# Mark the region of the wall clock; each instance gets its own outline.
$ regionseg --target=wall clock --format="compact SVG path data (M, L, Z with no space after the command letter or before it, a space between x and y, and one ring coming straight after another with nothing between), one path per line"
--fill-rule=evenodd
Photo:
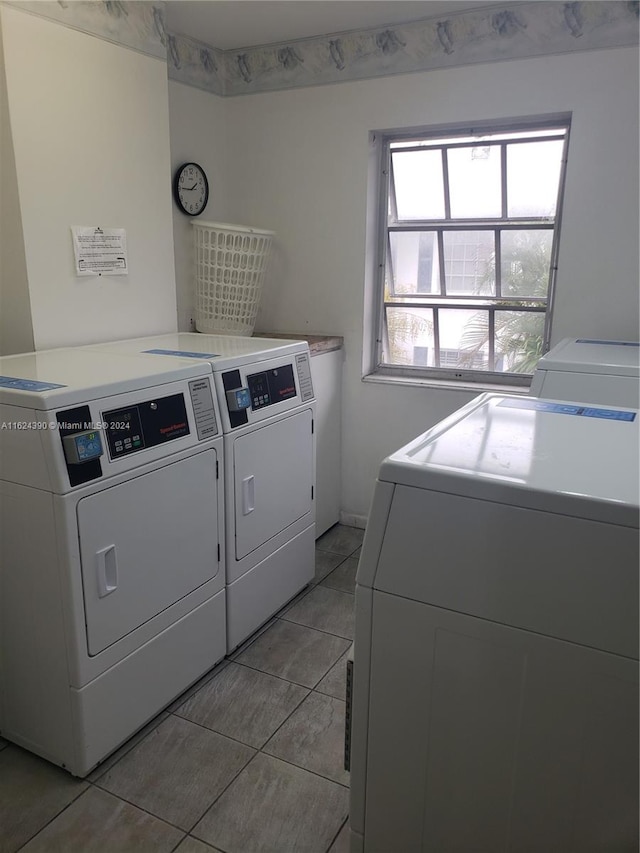
M190 216L196 216L203 211L208 201L209 189L207 177L202 167L196 163L188 162L180 166L175 173L173 183L174 200L182 212Z

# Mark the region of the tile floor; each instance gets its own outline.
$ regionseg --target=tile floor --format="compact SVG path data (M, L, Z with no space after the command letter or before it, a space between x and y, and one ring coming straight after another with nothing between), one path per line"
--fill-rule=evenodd
M317 541L315 581L253 637L185 693L84 780L75 779L66 772L0 738L0 853L213 853L348 853L349 774L343 770L346 654L353 638L355 574L364 531L337 524Z

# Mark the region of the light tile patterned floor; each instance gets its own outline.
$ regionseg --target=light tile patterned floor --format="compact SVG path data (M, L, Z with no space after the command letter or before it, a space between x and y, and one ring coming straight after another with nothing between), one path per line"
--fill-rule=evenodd
M244 645L186 692L84 780L76 780L62 770L0 738L0 853L282 853L348 853L349 776L343 769L344 692L347 652L353 636L355 574L364 530L337 525L317 540L315 581Z

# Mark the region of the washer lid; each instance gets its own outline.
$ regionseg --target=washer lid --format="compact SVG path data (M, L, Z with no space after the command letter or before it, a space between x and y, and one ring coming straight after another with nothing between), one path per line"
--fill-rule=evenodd
M455 494L634 527L638 527L639 485L639 413L635 410L535 399L530 397L482 394L457 412L383 461L379 474L380 480Z
M0 403L47 411L125 392L152 388L169 382L205 376L210 376L210 367L197 361L164 357L147 360L116 352L107 353L84 348L63 348L57 349L0 357Z
M597 373L622 376L640 377L640 345L636 342L601 340L585 338L568 338L563 340L538 361L537 370L578 372L583 373Z
M168 334L95 345L88 348L94 351L113 351L122 353L147 355L151 358L163 357L177 357L210 362L214 371L227 370L282 355L291 355L308 351L308 344L304 341L256 338L241 336L213 335L197 333L172 333Z

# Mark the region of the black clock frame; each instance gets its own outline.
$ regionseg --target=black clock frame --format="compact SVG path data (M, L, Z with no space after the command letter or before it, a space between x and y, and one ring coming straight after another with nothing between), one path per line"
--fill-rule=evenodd
M208 202L209 194L209 185L207 176L203 167L196 163L191 161L186 162L179 166L174 175L173 184L173 194L174 200L181 212L188 216L198 216L203 212ZM186 210L179 195L179 179L184 169L189 166L193 166L200 170L204 180L205 194L204 203L201 210L194 212Z

